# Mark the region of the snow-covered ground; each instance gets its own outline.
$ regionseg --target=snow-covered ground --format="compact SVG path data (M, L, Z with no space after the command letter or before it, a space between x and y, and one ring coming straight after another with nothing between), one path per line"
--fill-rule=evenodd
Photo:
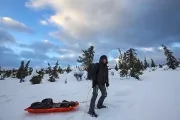
M63 100L76 101L82 102L86 100L89 101L92 95L91 82L86 80L83 76L83 81L77 82L72 72L68 74L61 75L57 82L53 83L48 82L46 76L43 80L43 83L38 85L33 85L28 81L29 77L27 77L25 83L19 83L19 79L8 78L4 81L0 81L0 120L89 120L93 119L104 120L180 120L180 70L169 70L165 71L162 69L158 69L155 71L149 72L149 70L145 71L141 77L142 81L139 81L132 78L130 79L121 80L117 72L114 77L109 74L110 81L110 85L108 89L107 88L108 94L104 104L108 106L108 108L96 111L99 116L98 118L93 118L86 114L89 107L89 102L85 103L80 103L79 107L74 111L66 113L35 114L31 114L24 111L24 109L28 107L32 102L40 101L45 98L53 98L54 102L59 102ZM67 77L67 84L64 82Z

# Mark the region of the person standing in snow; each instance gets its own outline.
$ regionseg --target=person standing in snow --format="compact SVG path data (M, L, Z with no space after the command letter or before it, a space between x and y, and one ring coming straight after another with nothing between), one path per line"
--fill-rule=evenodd
M98 101L97 106L98 109L105 108L107 107L103 105L103 103L104 101L107 96L106 86L107 87L109 86L108 69L108 65L107 67L108 60L106 55L102 55L99 60L99 63L96 63L93 68L92 78L92 82L93 94L91 99L90 106L88 113L89 114L94 117L97 117L97 114L95 112L95 102L97 98L98 94L98 88L101 92L101 96Z

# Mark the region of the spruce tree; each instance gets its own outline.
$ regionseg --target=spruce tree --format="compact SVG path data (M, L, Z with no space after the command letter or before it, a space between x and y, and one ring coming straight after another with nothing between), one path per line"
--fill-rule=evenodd
M83 64L82 65L87 67L91 64L93 63L94 55L95 51L94 53L94 46L89 46L91 47L86 50L82 50L83 54L82 52L82 56L79 56L79 59L76 61Z
M33 71L33 69L34 68L30 67L29 66L28 75L31 75Z
M126 53L122 54L120 49L118 48L120 56L119 54L119 58L118 63L119 69L123 69L123 64L125 63L122 63L126 61L126 54L124 54Z
M15 78L16 78L17 70L13 69L12 72L12 77Z
M118 67L116 63L115 70L118 71Z
M155 63L153 59L151 59L151 67L156 67Z
M30 61L27 62L25 66L24 65L24 61L21 61L21 64L17 72L16 76L19 80L20 78L20 83L23 82L24 82L24 79L27 75L28 77L28 73L29 65Z
M138 79L139 79L139 75L142 75L141 69L142 71L141 67L142 68L140 60L138 60L136 50L132 48L131 47L128 51L127 49L126 56L127 54L126 62L128 66L128 68L130 71L130 76L135 78Z
M48 66L49 80L47 81L54 82L55 82L58 77L59 79L58 72L58 64L59 66L58 60L53 68L52 68L50 64L48 62Z
M59 66L58 71L61 75L62 74L64 73L63 69Z
M141 72L143 69L143 67L139 59L138 61L134 63L134 69L131 70L131 74L135 77L133 78L139 79L139 75L142 75L142 72Z
M29 69L30 59L26 64L24 69L25 73L24 72L25 76L25 77L29 75Z
M95 54L94 50L94 46L90 46L87 50L82 50L83 54L82 52L82 56L79 56L79 59L76 61L82 64L83 67L84 65L84 67L87 72L87 79L86 77L87 80L90 79L90 72L89 74L90 70L90 67L93 62L94 58L94 52Z
M146 69L150 66L149 65L147 61L145 57L144 62L144 69Z
M159 66L159 68L162 68L163 67L160 63Z
M70 66L69 64L66 70L67 73L70 73L72 71L70 67Z
M5 76L5 74L4 70L1 69L1 66L0 68L0 80L4 80Z
M142 70L146 69L144 67L144 66L143 62L139 60L140 64L141 71Z
M162 45L164 51L164 55L167 57L166 60L167 61L166 64L168 67L174 70L175 69L179 66L179 61L173 56L173 52L170 51L166 46Z
M124 77L128 75L128 66L126 62L124 60L121 64L121 68L122 67L120 71L120 77Z
M21 64L17 72L16 76L19 80L20 78L20 82L23 82L23 78L25 78L24 71L24 61L21 61Z
M10 70L6 70L5 73L5 77L11 77L12 71Z
M119 51L120 54L119 57L119 62L118 60L120 71L120 77L124 77L128 75L128 67L126 59L127 59L126 54L127 53L122 54L120 48Z

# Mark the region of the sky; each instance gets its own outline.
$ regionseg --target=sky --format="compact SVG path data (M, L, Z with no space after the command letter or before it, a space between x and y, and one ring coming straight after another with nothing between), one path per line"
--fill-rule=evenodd
M180 6L180 0L109 0L19 0L15 1L9 0L1 0L0 3L0 66L5 67L18 67L21 60L31 60L30 66L40 66L47 67L47 63L55 64L58 59L61 66L76 65L78 57L82 54L82 50L87 48L92 45L95 47L95 55L94 62L97 62L101 55L107 55L111 66L115 65L119 55L117 47L124 51L130 48L136 48L138 55L142 60L146 57L149 63L151 58L155 60L156 63L165 63L165 57L161 47L162 44L167 46L173 52L175 56L180 58Z

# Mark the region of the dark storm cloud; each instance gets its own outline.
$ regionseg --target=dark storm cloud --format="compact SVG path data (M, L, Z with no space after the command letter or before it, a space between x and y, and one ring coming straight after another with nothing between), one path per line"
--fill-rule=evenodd
M94 16L94 20L96 21L99 28L93 30L82 25L81 27L86 27L83 29L76 29L81 35L76 38L71 36L68 32L64 34L64 31L55 32L51 32L50 35L56 38L65 41L63 42L76 43L81 44L81 46L86 46L90 42L95 42L95 44L102 44L97 42L104 39L104 38L110 42L112 42L110 48L117 47L117 46L122 47L136 47L141 46L146 47L151 46L155 46L163 44L169 44L180 41L180 23L179 25L180 17L180 0L146 0L148 1L142 0L133 1L131 0L126 0L127 4L126 8L120 5L117 9L115 5L123 1L118 1L114 0L111 5L115 6L113 9L112 6L106 6L106 8L103 6L96 7L93 14ZM111 27L108 23L106 24L100 24L103 23L106 16L112 17L112 22L116 22L116 26ZM103 10L107 11L107 15L98 14L96 13ZM86 11L87 15L91 16L90 11ZM90 20L85 22L91 22ZM105 29L99 29L103 27ZM101 18L98 16L102 16Z
M153 1L148 4L145 2L139 3L139 5L134 4L134 5L131 10L127 11L125 16L123 17L122 15L121 20L121 24L119 24L119 28L118 28L114 31L109 31L111 32L105 36L110 39L114 39L117 45L119 41L119 46L123 45L124 43L128 46L145 46L143 47L151 46L155 46L163 44L171 44L172 42L176 42L180 41L180 23L179 25L180 17L180 9L179 4L180 6L180 1L178 0L170 0L172 1L166 0L162 0L158 1ZM111 41L114 42L113 40Z

